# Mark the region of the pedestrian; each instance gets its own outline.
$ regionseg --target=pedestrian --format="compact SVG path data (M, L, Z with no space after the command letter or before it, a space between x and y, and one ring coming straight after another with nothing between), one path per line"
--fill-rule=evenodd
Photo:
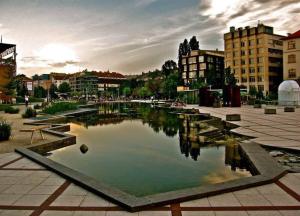
M28 106L29 100L29 96L27 95L25 95L25 103L26 109Z

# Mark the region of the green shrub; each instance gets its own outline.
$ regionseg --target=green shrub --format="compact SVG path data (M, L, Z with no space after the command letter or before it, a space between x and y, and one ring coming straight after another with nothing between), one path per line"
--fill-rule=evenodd
M76 110L78 108L78 104L77 103L67 102L56 102L58 103L53 103L49 106L45 107L43 110L44 113L51 114L55 114L55 113L67 111L72 110Z
M43 107L39 104L35 104L34 107L34 109L41 109Z
M36 117L36 110L30 107L29 108L28 107L22 115L23 118L29 118Z
M0 104L0 111L5 111L6 108L10 106L6 104Z
M0 141L8 140L11 135L11 125L6 122L7 121L1 120L0 121Z
M15 114L19 113L19 108L15 108L11 106L9 106L4 109L5 113Z

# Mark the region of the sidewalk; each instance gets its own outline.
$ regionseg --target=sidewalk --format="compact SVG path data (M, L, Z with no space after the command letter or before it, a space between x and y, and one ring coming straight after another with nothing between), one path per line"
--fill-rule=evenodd
M199 109L203 113L209 113L213 116L221 118L225 120L227 114L241 114L241 121L231 122L240 126L240 127L231 131L244 135L254 137L253 141L266 146L279 147L300 150L300 108L298 108L293 112L284 112L283 107L277 107L277 114L273 115L268 115L264 114L264 108L256 109L251 106L243 106L240 108L229 108L227 107L223 108L201 107L194 105L188 105L187 108L195 108Z

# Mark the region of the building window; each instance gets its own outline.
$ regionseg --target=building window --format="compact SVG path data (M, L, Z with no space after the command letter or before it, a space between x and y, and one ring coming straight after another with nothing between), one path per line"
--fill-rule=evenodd
M255 77L251 76L249 78L250 83L251 82L255 82Z
M258 63L263 63L263 57L258 57L257 60Z
M254 49L250 49L249 51L249 55L254 55Z
M246 72L246 68L242 68L241 71L242 74L245 74Z
M263 39L257 39L257 44L262 44L263 43Z
M260 91L264 91L264 86L262 85L258 85L258 90Z
M254 46L255 44L255 40L249 40L249 46Z
M258 68L258 73L263 73L264 72L264 68L262 67L258 67L257 70Z
M207 58L207 62L213 63L213 57L209 56Z
M199 56L199 62L204 62L204 56Z
M289 51L291 49L296 49L296 42L294 41L289 41L288 43L288 47Z
M249 71L251 74L255 73L255 68L251 67L250 66Z
M246 53L243 49L241 52L241 56L245 56L245 52Z
M241 61L241 65L245 65L246 63L246 62L243 58Z
M186 79L186 73L182 73L182 78L185 79Z
M254 64L255 62L254 63L254 58L250 58L249 60L249 64Z
M288 63L296 63L296 55L294 54L290 54L292 55L288 55Z
M288 72L288 77L291 78L296 78L296 69L289 69Z
M246 77L242 77L241 81L244 83L247 82L247 78Z
M245 43L246 44L243 40L241 43L241 47L245 47Z
M196 72L190 72L189 74L189 78L194 79L192 78L196 78Z
M264 81L263 76L258 76L258 82L263 82Z
M257 53L262 54L263 52L263 48L258 48L257 51Z

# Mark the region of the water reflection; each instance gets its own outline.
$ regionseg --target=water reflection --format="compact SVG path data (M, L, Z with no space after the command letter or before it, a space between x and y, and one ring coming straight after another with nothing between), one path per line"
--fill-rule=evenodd
M191 158L195 161L197 161L201 153L201 148L213 147L217 148L221 145L225 145L225 164L231 166L231 168L234 172L238 168L245 169L247 163L240 155L239 149L236 143L229 143L225 141L221 144L215 141L226 139L219 127L222 127L221 121L217 121L208 117L200 115L194 115L183 114L179 115L170 111L169 109L159 108L151 108L149 105L132 103L110 103L99 105L99 110L98 114L87 115L71 119L72 123L81 125L87 128L90 126L115 124L119 124L126 120L132 120L137 119L141 120L143 124L146 124L153 129L156 133L162 132L169 137L173 137L178 135L180 152L187 158Z

